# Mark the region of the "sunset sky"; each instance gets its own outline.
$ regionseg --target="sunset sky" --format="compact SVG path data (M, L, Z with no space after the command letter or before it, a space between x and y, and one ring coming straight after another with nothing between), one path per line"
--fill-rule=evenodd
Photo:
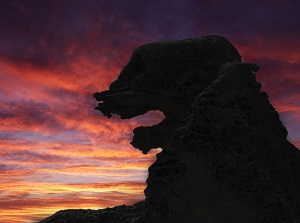
M103 208L123 204L131 204L143 199L147 169L155 159L156 150L145 156L130 145L133 128L142 125L150 125L160 122L164 116L159 112L151 112L131 120L122 120L118 117L107 118L93 108L98 105L93 96L94 92L107 89L110 82L116 79L121 69L128 61L133 49L142 44L155 41L193 37L211 34L223 35L236 46L242 56L243 61L257 63L261 68L256 77L263 85L263 89L269 94L271 102L278 112L289 133L288 139L300 149L300 1L294 0L234 1L186 0L108 0L1 0L0 11L0 183L0 223L33 223L61 209L74 208Z

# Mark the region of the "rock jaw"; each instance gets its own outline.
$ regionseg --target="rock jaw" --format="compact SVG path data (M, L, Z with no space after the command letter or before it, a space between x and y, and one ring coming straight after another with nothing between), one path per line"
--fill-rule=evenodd
M163 112L166 117L163 121L150 127L145 127L141 126L136 128L133 130L134 136L131 144L135 147L141 150L146 155L150 149L164 147L174 134L176 128L179 124L178 120L182 119L180 115L183 113L181 108L166 97L161 96L153 93L148 94L143 92L137 92L132 89L123 89L121 90L106 91L101 93L95 93L94 96L100 102L96 110L100 111L109 118L114 114L118 115L123 119L129 119L146 113L153 110L159 110ZM169 110L173 109L178 111L178 113L174 115L173 114L169 115Z
M114 114L118 115L123 119L128 119L145 113L152 110L159 110L163 112L166 118L159 124L149 127L139 127L133 130L134 136L131 144L135 147L141 150L145 154L153 148L165 148L174 136L176 129L180 126L186 115L190 111L192 102L196 96L202 92L216 77L223 64L227 62L240 61L240 55L233 45L223 37L210 35L192 39L186 39L178 41L169 41L146 44L135 49L128 64L122 70L117 80L112 83L109 90L94 94L94 96L99 103L95 109L100 111L109 118Z

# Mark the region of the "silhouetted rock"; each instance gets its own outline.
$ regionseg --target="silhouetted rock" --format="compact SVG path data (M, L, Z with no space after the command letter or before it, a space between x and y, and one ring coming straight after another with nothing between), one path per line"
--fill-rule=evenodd
M131 118L152 110L161 110L167 118L154 127L140 127L134 130L133 145L146 153L152 148L163 147L162 153L157 154L157 159L150 168L145 191L146 198L144 202L137 203L131 207L123 206L96 211L62 211L41 222L62 222L69 223L80 222L78 218L85 220L81 222L121 222L142 223L161 223L166 222L183 223L300 223L300 151L286 140L287 131L280 121L278 114L269 102L267 94L261 90L261 84L256 81L254 72L260 70L257 65L241 62L239 53L225 38L217 36L205 36L200 38L145 44L134 51L130 61L124 68L116 81L112 83L109 90L94 95L99 102L98 110L108 117L115 113L124 118ZM97 216L106 216L101 219Z

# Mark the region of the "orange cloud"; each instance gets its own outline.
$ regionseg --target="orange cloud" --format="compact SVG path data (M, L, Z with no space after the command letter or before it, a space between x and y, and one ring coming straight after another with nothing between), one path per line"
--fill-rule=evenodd
M0 214L1 222L6 223L13 221L18 222L27 222L31 220L39 220L61 209L74 208L85 208L96 209L115 206L121 204L131 204L141 200L145 197L141 194L145 186L145 183L132 182L112 183L77 184L62 184L35 182L36 183L12 182L4 185L0 185L0 191L1 195L0 204L0 209L3 210ZM7 187L11 188L8 194L7 192ZM47 196L47 200L43 199Z

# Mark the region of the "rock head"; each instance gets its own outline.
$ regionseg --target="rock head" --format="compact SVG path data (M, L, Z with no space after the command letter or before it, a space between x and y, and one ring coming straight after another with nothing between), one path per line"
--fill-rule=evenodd
M161 42L152 43L141 46L134 50L129 62L122 70L117 80L110 84L109 90L99 93L95 93L94 96L100 103L96 109L100 110L105 116L109 117L113 114L121 115L121 118L128 119L145 113L151 110L159 110L163 112L166 118L160 124L150 127L140 127L135 129L132 145L146 153L152 148L165 148L172 138L177 128L181 122L189 113L195 97L201 93L218 75L218 73L224 63L232 61L240 61L241 57L233 45L223 37L211 36L206 36L200 38Z
M113 223L129 222L134 223L183 223L300 223L300 151L286 139L287 131L280 121L278 114L269 101L266 93L261 90L261 84L256 81L255 74L259 69L258 65L241 62L241 56L233 45L221 36L204 36L198 38L152 43L141 46L135 49L128 64L122 70L117 80L112 83L107 91L93 94L99 103L96 109L101 111L105 116L110 117L115 114L127 119L140 115L152 110L161 110L166 118L160 123L151 127L139 127L135 129L132 145L146 153L153 148L163 148L162 152L157 155L157 159L150 167L145 191L146 199L132 206L123 206L95 211L81 210L69 210L61 211L42 221L42 223L76 222Z

